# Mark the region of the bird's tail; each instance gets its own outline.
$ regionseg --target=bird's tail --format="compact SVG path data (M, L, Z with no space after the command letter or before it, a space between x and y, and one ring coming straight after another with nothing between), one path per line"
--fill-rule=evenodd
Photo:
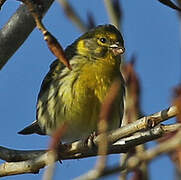
M27 135L35 133L41 135L45 135L45 134L41 129L39 125L37 120L35 121L30 125L26 127L22 130L18 132L18 134Z

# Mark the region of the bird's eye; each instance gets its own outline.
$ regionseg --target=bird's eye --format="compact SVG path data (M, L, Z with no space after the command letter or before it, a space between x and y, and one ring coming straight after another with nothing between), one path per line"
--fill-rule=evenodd
M106 38L100 38L100 40L102 43L106 43L107 39L106 41Z

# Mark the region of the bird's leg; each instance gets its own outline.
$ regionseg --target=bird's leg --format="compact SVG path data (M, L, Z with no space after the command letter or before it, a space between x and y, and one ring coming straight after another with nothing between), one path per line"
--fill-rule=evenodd
M66 151L69 147L69 145L68 144L64 144L60 141L57 146L56 149L57 154L59 162L62 164L61 158L62 160L61 156L62 158L62 153Z
M96 143L95 145L94 140L97 135L97 134L95 131L91 133L84 141L85 146L87 146L94 149L95 148L97 148Z

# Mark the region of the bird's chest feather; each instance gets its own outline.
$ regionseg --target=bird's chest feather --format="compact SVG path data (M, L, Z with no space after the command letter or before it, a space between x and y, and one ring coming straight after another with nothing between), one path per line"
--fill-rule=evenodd
M109 89L115 78L120 77L119 67L117 67L113 64L111 67L110 64L99 63L101 64L87 64L78 71L74 71L70 73L70 75L65 77L65 81L67 84L66 89L60 88L61 96L61 103L57 103L60 105L57 109L61 109L61 113L58 117L63 120L64 120L68 123L68 127L70 134L73 132L79 136L79 132L82 134L88 135L92 132L97 130L97 123L99 119L100 109L102 104ZM116 124L114 124L114 128L119 126L119 122L120 116L119 111L115 113ZM66 135L67 137L69 133L67 131ZM116 104L120 105L120 101Z
M120 65L114 62L116 61L110 62L106 62L106 60L99 60L101 61L91 63L87 63L87 64L83 66L80 72L79 76L75 85L76 87L75 89L79 90L78 94L86 96L89 98L91 98L88 96L94 96L102 103L111 85L115 79L116 78L120 76L119 66Z
M79 75L73 82L72 85L73 89L71 93L72 99L71 105L76 111L77 115L79 115L83 117L88 117L86 118L94 119L98 118L100 110L100 107L105 98L106 95L112 83L116 77L120 75L119 68L114 66L114 63L111 67L110 64L108 64L102 63L98 64L93 63L91 64L87 64L80 70Z

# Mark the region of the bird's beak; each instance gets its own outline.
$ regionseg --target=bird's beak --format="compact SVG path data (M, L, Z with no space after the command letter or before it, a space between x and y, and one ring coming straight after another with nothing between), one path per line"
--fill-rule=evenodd
M117 44L114 44L110 45L111 50L113 51L114 55L117 55L115 56L123 54L125 52L125 48Z

